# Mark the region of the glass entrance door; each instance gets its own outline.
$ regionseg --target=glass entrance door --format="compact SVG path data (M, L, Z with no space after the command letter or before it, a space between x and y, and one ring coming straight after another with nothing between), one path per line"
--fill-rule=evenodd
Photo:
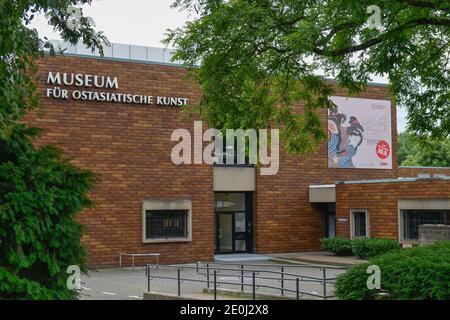
M219 213L218 232L218 240L221 253L222 252L233 252L233 213Z
M249 203L252 199L252 194L242 193L215 193L215 200L216 222L216 253L223 253L252 252L252 230L251 207Z

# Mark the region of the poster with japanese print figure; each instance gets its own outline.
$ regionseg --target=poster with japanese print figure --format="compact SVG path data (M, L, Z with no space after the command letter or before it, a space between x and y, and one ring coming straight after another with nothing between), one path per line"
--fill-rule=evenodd
M353 168L376 169L392 169L392 144L391 121L391 102L387 100L366 99L358 98L350 98L335 96L329 97L334 105L333 109L329 110L328 119L328 168Z

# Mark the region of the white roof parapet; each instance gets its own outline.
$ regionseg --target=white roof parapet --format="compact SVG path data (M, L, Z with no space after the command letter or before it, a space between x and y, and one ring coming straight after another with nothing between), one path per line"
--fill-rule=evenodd
M115 43L111 43L110 47L105 45L103 49L104 53L103 58L137 61L153 63L157 63L177 65L184 65L183 61L176 60L174 61L170 61L175 51L172 49L141 46ZM50 42L53 44L56 54L80 55L81 56L101 57L98 50L93 51L85 46L81 41L76 46L61 40L51 40Z

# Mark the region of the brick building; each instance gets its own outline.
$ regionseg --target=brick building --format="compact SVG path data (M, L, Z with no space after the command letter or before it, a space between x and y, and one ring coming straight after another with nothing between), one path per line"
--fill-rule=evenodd
M245 252L268 253L320 250L320 238L337 235L350 237L362 235L403 239L399 203L409 210L415 209L424 211L411 218L422 219L429 208L432 218L426 222L449 223L450 182L447 178L398 180L397 177L416 177L420 174L448 174L450 170L443 168L430 169L397 167L396 114L395 106L389 107L389 143L380 147L388 150L380 168L367 167L371 163L348 164L348 149L337 152L336 164L330 164L330 141L321 143L315 153L304 155L288 155L281 149L279 170L276 175L261 175L258 168L248 165L239 166L196 164L175 165L171 159L171 151L176 142L170 140L173 130L183 127L193 132L193 121L181 118L182 104L198 102L201 96L200 87L185 77L187 69L178 64L166 62L171 52L150 48L116 45L106 51L104 59L71 46L65 55L52 57L47 56L38 61L37 85L42 95L42 107L27 116L27 122L46 130L38 144L53 143L60 145L70 156L76 165L96 172L101 180L91 195L97 206L81 213L78 219L87 228L83 241L88 249L91 266L108 266L117 264L119 252L158 252L162 263L183 263L201 260L212 260L215 253ZM360 103L374 100L392 103L386 86L372 83L365 92L356 97ZM350 127L344 127L340 142L360 137L362 132L350 116ZM331 118L324 109L321 113L324 126ZM336 103L346 94L338 89ZM415 228L408 230L408 236L414 237ZM354 145L362 149L361 139Z
M336 227L338 235L354 237L366 236L364 237L385 238L399 240L404 243L409 243L419 240L418 226L422 224L450 224L450 177L424 177L377 180L370 180L337 182L336 187L336 213L337 223Z

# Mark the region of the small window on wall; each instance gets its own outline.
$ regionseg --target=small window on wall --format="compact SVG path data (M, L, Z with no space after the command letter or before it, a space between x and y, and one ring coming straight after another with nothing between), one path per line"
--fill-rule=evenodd
M365 237L369 237L369 218L368 211L366 210L352 210L351 213L351 237L354 238Z
M143 204L143 243L166 242L176 242L191 241L191 200L146 200Z

